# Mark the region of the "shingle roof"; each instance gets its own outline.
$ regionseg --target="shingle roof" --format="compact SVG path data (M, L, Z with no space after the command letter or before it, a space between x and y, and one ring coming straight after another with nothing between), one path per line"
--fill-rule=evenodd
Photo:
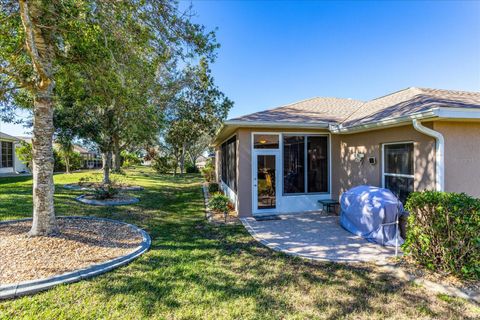
M12 136L9 135L4 133L0 132L0 139L10 140L17 141L18 139L16 137Z
M388 95L365 102L351 99L317 97L283 106L231 119L229 121L277 123L294 123L303 124L328 123L340 124L344 127L351 127L381 121L387 119L398 118L429 110L436 107L469 108L480 108L480 92L471 92L411 87Z
M359 108L347 118L342 121L342 127L350 127L380 121L387 119L402 117L429 110L436 107L469 108L480 108L480 92L472 92L447 90L411 87L379 98L368 101Z
M317 97L275 108L247 115L232 119L230 121L266 122L309 123L338 122L344 119L361 106L364 102L356 100L337 98L325 98Z

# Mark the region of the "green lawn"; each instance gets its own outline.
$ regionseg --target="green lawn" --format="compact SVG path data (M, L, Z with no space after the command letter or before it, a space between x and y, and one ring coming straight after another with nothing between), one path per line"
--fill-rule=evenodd
M144 192L133 192L142 200L136 205L113 208L93 207L77 203L73 198L82 192L63 190L61 184L75 182L85 173L55 176L56 190L56 211L58 215L91 215L117 219L133 223L147 230L152 238L151 250L127 266L90 280L58 287L40 294L0 303L0 318L69 319L92 319L107 318L130 319L148 318L167 319L292 319L319 318L323 319L352 318L378 319L391 318L419 318L462 319L479 317L480 308L460 299L431 295L421 288L377 273L371 267L350 267L331 263L313 263L274 252L255 242L242 226L214 227L205 222L200 176L175 177L155 174L148 169L142 168L127 172L129 182L145 186ZM0 178L0 221L31 216L31 178L27 177Z

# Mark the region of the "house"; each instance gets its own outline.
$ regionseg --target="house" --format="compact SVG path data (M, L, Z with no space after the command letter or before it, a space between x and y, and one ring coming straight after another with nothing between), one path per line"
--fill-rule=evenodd
M240 216L313 211L321 208L318 201L324 199L338 199L345 190L361 184L386 187L404 201L410 192L420 190L440 190L452 192L463 192L480 198L480 93L410 87L366 102L357 100L337 98L314 98L228 120L224 124L213 142L216 152L216 174L222 188L236 206Z
M73 151L79 153L82 158L82 169L93 169L102 167L102 160L100 154L97 152L91 151L77 144L73 144ZM32 143L32 138L27 136L17 136L16 138L30 144ZM54 147L57 151L59 148L58 143L54 143Z
M24 172L28 172L27 166L21 162L15 152L15 149L19 143L19 139L13 136L0 132L0 175L6 175L20 173Z

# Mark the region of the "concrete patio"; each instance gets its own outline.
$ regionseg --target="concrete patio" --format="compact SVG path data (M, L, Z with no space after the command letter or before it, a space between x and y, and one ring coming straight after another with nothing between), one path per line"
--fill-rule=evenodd
M369 242L347 231L340 226L338 216L329 216L319 213L309 213L307 214L285 215L281 216L282 220L258 221L251 217L241 219L242 223L253 237L271 249L313 260L342 262L346 263L371 262L381 265L388 264L388 259L395 256L395 247L386 247Z

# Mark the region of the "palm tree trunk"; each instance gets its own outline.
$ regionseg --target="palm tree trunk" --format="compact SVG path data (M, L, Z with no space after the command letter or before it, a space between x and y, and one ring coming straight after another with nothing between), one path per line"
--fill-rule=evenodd
M58 233L58 228L55 217L53 195L54 197L53 169L54 163L52 142L54 129L53 126L53 101L51 95L47 93L44 97L40 93L35 97L34 106L33 137L32 141L33 157L33 223L29 235L33 236L44 235L48 235Z
M29 233L32 236L55 234L59 231L55 218L54 203L53 167L54 165L52 139L54 130L53 125L53 91L55 84L53 76L53 69L54 52L50 37L46 37L36 23L41 20L40 2L36 1L29 2L25 0L19 0L21 22L25 33L25 48L30 57L37 79L34 86L33 131L32 148L33 158L32 162L33 180L33 218L32 227Z

